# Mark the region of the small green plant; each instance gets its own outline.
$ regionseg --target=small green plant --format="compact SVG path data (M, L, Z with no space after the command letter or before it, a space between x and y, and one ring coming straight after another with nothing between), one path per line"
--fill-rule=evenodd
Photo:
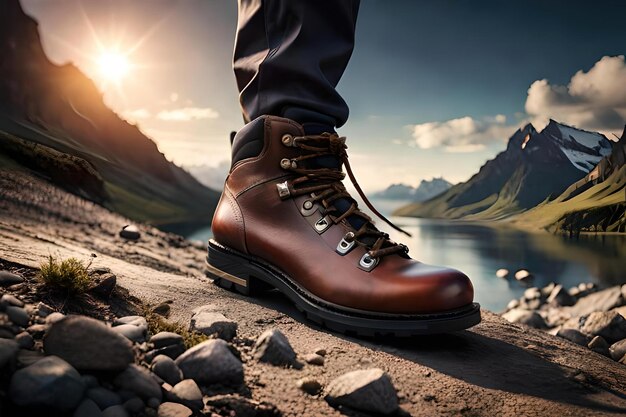
M59 288L67 290L70 294L79 294L85 292L89 287L91 281L88 270L90 264L86 266L83 262L75 258L70 258L60 261L56 258L50 255L47 261L41 264L39 276L40 280L47 286Z
M178 334L182 336L186 348L188 349L196 345L209 339L209 337L203 334L193 331L178 323L169 322L161 316L147 309L144 310L144 315L148 324L148 329L151 334L156 334L160 332L170 332Z

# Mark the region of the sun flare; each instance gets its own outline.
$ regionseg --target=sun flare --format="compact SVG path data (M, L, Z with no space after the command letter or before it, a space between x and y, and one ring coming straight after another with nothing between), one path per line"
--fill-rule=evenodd
M98 59L98 65L102 77L109 81L118 82L128 75L131 67L129 60L125 55L115 52L103 52Z

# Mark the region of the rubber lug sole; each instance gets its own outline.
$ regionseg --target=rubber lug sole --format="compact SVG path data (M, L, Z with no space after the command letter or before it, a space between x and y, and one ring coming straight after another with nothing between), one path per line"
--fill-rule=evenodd
M269 264L259 259L248 256L226 247L211 239L208 246L207 274L217 286L249 296L262 291L276 289L281 292L311 321L318 325L347 335L371 337L385 336L406 337L420 335L447 333L466 329L481 322L479 303L474 303L456 310L433 314L404 315L400 314L375 313L367 311L350 309L325 302L302 288L292 279Z

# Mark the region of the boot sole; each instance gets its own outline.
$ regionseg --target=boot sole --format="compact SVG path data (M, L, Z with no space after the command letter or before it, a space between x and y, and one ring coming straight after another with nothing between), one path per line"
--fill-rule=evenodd
M314 323L344 334L371 337L392 335L398 337L446 333L466 329L480 323L481 319L479 303L473 303L458 309L432 314L400 314L378 313L348 308L327 302L312 294L300 286L291 278L263 260L246 255L210 240L208 245L207 274L220 287L238 292L245 295L252 295L256 292L276 288L295 304L296 308Z

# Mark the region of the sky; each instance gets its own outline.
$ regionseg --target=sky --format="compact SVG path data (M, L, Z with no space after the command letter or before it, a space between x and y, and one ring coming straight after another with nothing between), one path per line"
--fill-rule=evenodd
M354 53L338 89L350 107L350 119L338 133L347 136L351 163L362 186L371 192L399 182L415 185L421 180L442 176L452 182L465 181L488 160L506 147L506 141L520 125L531 122L540 130L550 118L585 129L620 134L626 121L626 23L626 1L447 0L361 0ZM182 166L207 165L223 171L227 168L229 156L229 132L243 127L231 62L238 8L235 0L21 0L25 10L39 21L44 49L54 63L73 62L97 83L110 107L150 136L167 158Z

